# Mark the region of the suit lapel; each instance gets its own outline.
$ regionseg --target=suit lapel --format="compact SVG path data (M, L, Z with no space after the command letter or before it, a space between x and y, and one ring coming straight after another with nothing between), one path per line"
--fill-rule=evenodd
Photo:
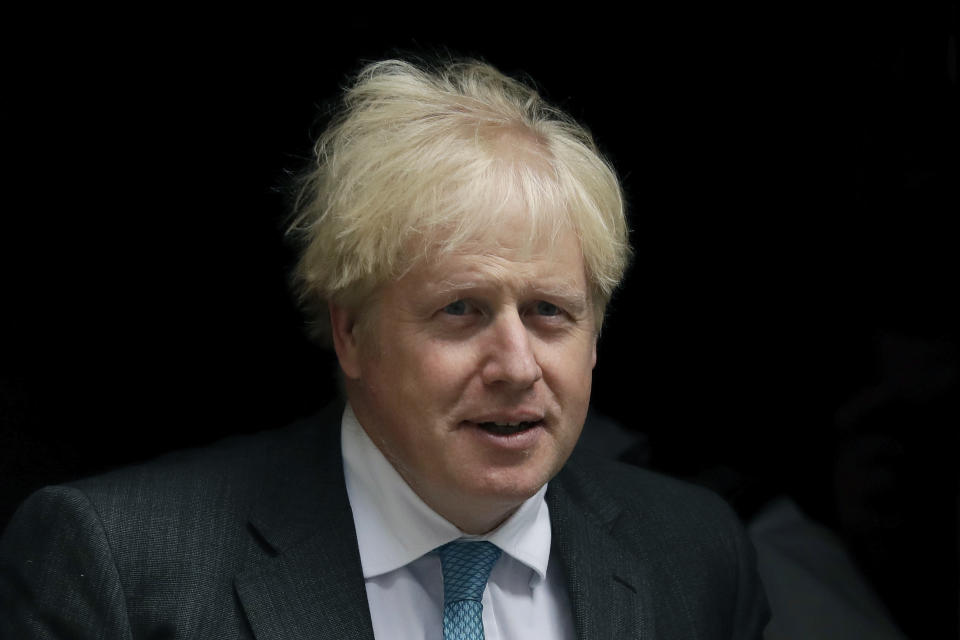
M342 406L330 408L311 429L298 456L284 468L275 488L267 492L250 519L251 533L268 555L235 577L235 588L257 640L291 640L311 637L374 640L352 514L345 488L339 436ZM645 637L647 629L652 629L649 585L637 557L616 538L617 522L621 514L619 506L584 474L567 467L551 482L547 495L553 536L565 574L577 637L582 640L600 638Z
M633 553L615 537L620 508L587 478L565 469L550 485L547 496L550 513L553 540L557 547L565 573L577 638L584 640L599 638L628 638L645 637L651 611L648 588L643 569Z
M302 456L284 470L275 491L269 491L250 521L251 532L269 556L235 577L235 587L257 640L289 640L314 637L374 640L353 520L344 483L339 434L342 406L331 409L320 418L314 436L305 441Z

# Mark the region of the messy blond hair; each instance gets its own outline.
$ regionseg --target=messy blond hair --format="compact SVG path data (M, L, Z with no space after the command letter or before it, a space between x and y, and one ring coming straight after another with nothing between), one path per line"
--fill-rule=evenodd
M295 289L310 321L313 337L329 342L328 302L357 309L380 287L423 260L489 240L506 215L516 215L518 202L526 218L529 247L569 229L580 239L598 330L611 294L623 277L630 254L622 191L613 169L601 156L589 132L541 98L534 89L479 61L457 61L429 67L395 59L367 65L346 92L340 109L315 145L316 162L301 180L290 232L302 245L294 276Z

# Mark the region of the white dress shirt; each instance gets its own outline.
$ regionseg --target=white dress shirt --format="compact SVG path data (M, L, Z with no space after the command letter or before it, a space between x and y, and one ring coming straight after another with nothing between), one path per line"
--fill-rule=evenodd
M343 414L341 439L346 485L357 533L362 567L375 637L381 640L392 639L442 640L443 593L441 563L434 549L455 539L488 540L503 551L492 571L482 598L485 640L572 640L575 634L563 572L555 553L551 553L551 532L545 485L497 529L482 536L469 536L431 509L411 489L365 433L348 404Z

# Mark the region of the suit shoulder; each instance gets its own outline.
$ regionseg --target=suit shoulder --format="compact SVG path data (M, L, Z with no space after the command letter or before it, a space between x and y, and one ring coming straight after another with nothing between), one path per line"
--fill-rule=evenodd
M721 497L708 489L646 470L602 459L579 456L567 465L558 477L561 497L554 497L554 503L568 511L572 508L590 514L595 522L618 542L625 557L632 558L650 583L662 586L655 609L676 612L673 616L661 617L662 621L688 619L691 627L690 637L719 637L758 638L767 618L767 608L756 570L755 555L738 517Z
M158 458L57 487L49 487L35 494L42 504L49 504L51 499L94 513L110 543L120 552L128 545L150 543L158 547L175 546L182 532L192 532L191 544L206 537L214 541L224 539L224 531L239 537L252 514L285 487L296 486L306 492L322 490L320 475L325 472L324 456L339 456L338 421L332 422L323 414L296 422L286 427L248 435L233 436L207 446L169 453Z
M592 504L602 504L604 499L613 501L618 509L622 508L632 513L666 522L671 521L685 522L690 526L727 521L739 524L739 520L729 505L719 495L701 486L638 467L586 454L581 454L571 459L560 475L569 491L580 492L583 499Z
M98 475L67 483L70 487L80 490L96 503L115 495L125 495L141 500L149 496L173 495L178 497L199 490L219 492L221 498L228 497L233 489L255 486L262 482L263 476L292 471L329 444L336 444L335 434L325 433L330 426L315 418L306 418L285 427L251 434L228 437L208 445L171 452L151 460L123 467Z

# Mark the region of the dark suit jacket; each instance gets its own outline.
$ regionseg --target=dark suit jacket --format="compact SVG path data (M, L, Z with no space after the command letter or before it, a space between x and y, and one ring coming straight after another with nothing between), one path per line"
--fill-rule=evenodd
M345 488L339 442L339 413L335 410L277 431L226 440L209 448L170 455L160 460L69 485L46 488L30 498L15 515L0 543L0 638L165 638L349 639L373 638L354 526ZM566 575L577 634L580 639L653 638L759 638L768 613L755 568L753 552L733 514L721 501L705 491L634 468L574 457L550 484L547 495L554 538Z

